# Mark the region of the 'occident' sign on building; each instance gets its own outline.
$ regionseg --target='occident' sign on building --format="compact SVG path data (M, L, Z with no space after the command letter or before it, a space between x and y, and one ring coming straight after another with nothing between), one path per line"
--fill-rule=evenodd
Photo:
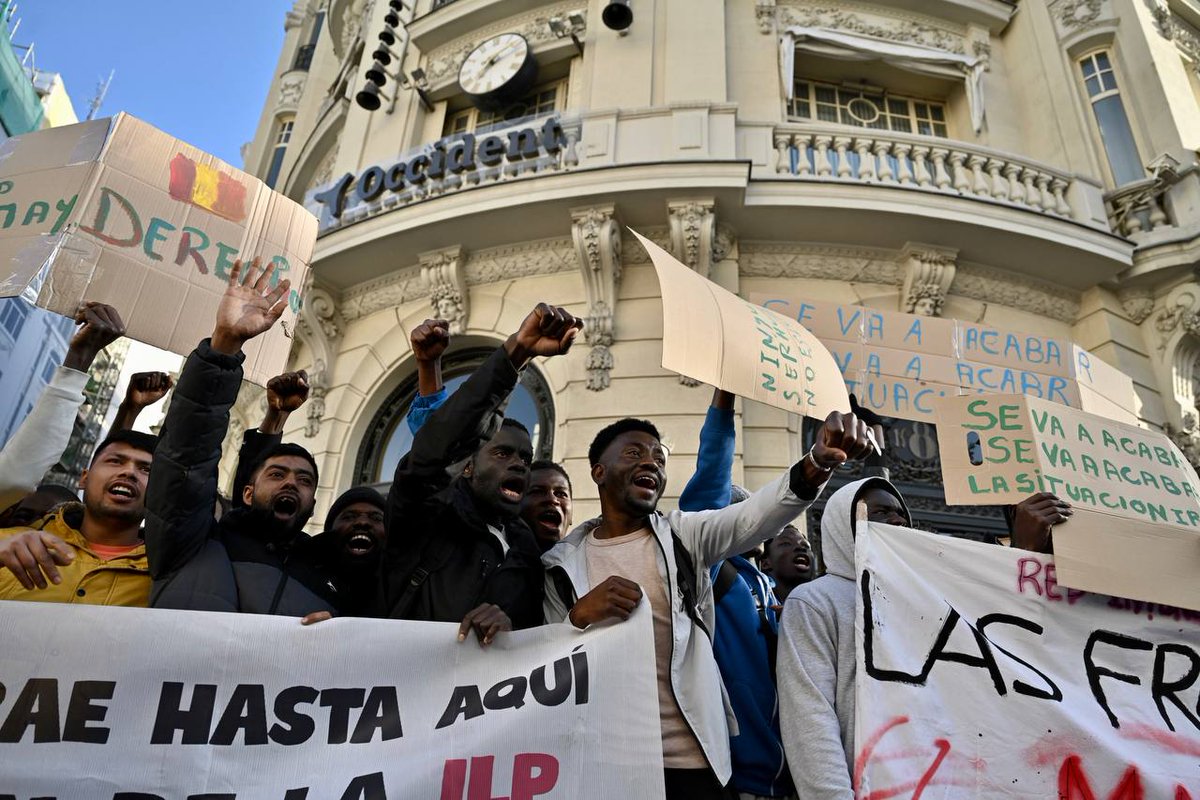
M537 158L543 154L555 155L569 144L558 117L551 117L539 128L524 128L478 139L472 134L464 134L460 140L447 148L444 142L439 142L428 151L397 161L387 168L375 164L358 174L347 173L328 189L313 196L335 218L340 218L347 205L347 198L353 188L354 205L372 202L386 191L396 193L408 186L418 186L428 180L437 180L449 175L472 172L478 169L497 166L504 160L517 161Z

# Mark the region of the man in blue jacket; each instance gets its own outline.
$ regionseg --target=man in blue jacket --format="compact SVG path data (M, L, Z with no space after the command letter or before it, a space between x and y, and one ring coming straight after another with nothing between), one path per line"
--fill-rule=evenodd
M781 741L774 673L777 620L773 607L777 605L768 579L748 558L738 554L711 568L716 622L713 637L713 650L740 732L730 740L733 771L732 784L742 799L792 797L794 792ZM735 443L733 395L717 389L701 430L696 470L680 497L679 506L684 512L721 508L748 498L746 490L731 483Z

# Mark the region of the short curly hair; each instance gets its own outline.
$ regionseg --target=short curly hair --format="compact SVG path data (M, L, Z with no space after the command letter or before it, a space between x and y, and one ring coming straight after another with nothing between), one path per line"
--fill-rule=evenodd
M633 418L623 418L602 429L593 440L588 451L589 466L596 466L604 452L613 441L623 433L632 432L645 432L661 442L661 436L657 428L650 421Z

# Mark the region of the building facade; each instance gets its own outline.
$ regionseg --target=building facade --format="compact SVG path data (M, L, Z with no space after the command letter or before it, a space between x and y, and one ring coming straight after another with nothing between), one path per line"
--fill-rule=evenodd
M446 375L459 378L508 335L538 300L564 305L588 321L583 339L569 356L531 366L508 410L534 429L539 452L564 464L574 477L577 520L598 511L585 453L595 432L618 417L636 415L656 420L672 450L668 503L689 477L710 392L661 368L661 308L656 275L628 228L644 233L693 269L744 296L763 291L959 319L1075 341L1133 378L1144 424L1170 431L1191 456L1197 455L1196 362L1200 355L1200 171L1200 4L1192 0L632 0L632 24L618 32L604 23L607 0L414 0L299 0L284 21L287 40L244 167L321 215L321 232L293 361L313 376L313 398L288 431L322 462L317 520L341 488L386 480L408 441L403 417L416 385L407 332L428 316L447 317L455 333ZM936 441L929 425L898 421L889 434L895 472L923 525L984 536L1000 526L995 509L946 509L940 495ZM756 488L790 465L806 449L802 420L779 409L738 401L736 480ZM256 424L260 397L248 390L235 411L235 429Z

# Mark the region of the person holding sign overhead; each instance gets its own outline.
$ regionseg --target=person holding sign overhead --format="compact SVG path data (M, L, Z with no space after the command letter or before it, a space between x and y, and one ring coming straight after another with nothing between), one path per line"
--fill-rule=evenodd
M727 558L746 551L776 533L811 504L839 464L865 456L873 448L867 426L851 414L834 412L827 417L812 449L787 472L741 503L716 511L659 513L656 509L666 486L667 455L656 427L648 421L625 418L599 431L588 450L592 477L598 488L602 516L582 524L542 558L547 570L545 612L548 623L568 621L577 628L628 618L645 593L653 614L667 799L694 800L728 797L731 766L728 731L731 713L724 695L711 641L714 618L709 568Z

